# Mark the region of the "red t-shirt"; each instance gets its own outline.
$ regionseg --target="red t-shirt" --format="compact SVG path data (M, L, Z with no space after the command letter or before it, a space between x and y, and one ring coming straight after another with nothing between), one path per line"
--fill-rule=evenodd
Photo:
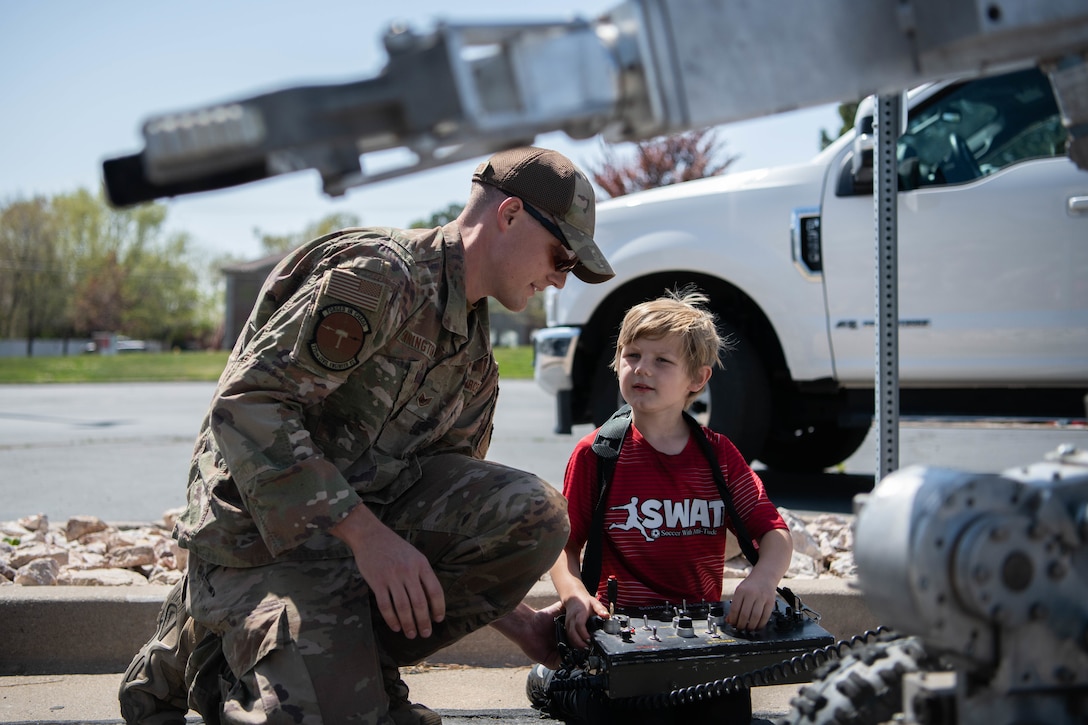
M618 607L633 607L721 600L726 528L733 528L707 461L695 440L690 436L685 449L677 455L664 455L652 447L632 424L619 456L607 497L602 542L602 565L597 597L606 602L607 577L614 575L618 581ZM756 546L767 530L789 528L767 496L761 481L728 438L703 427L714 449L736 508ZM591 451L596 431L581 439L572 453L565 474L564 488L571 523L570 542L584 547L598 494L597 456Z

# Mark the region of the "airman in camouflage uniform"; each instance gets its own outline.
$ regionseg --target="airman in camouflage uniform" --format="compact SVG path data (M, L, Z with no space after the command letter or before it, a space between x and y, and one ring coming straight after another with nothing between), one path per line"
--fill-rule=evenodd
M287 256L268 277L250 319L224 370L196 444L190 471L187 508L174 533L190 554L189 572L164 603L157 632L133 660L121 686L120 701L126 722L181 723L190 706L211 723L440 723L439 715L410 701L397 667L415 662L490 622L538 660L546 656L550 619L520 603L528 589L553 563L568 538L564 499L555 488L529 473L485 460L498 392L498 373L491 349L486 297L493 296L510 309L521 310L536 291L564 284L568 270L588 282L604 281L614 274L593 241L593 188L569 160L552 151L525 147L497 154L477 168L469 204L455 222L433 230L353 229L318 238Z

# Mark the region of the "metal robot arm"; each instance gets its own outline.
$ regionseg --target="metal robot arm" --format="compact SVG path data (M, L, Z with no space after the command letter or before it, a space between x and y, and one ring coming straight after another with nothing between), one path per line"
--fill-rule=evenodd
M341 195L348 188L531 142L537 134L560 130L578 139L601 133L611 140L633 140L874 94L896 92L929 79L985 73L1003 64L1038 60L1049 69L1062 106L1064 121L1074 135L1071 156L1088 168L1088 8L1082 0L783 0L772 3L743 3L732 0L627 0L596 20L506 25L441 24L429 34L394 28L383 39L390 61L378 77L340 85L297 87L191 110L153 116L143 124L144 150L103 162L107 195L116 206L238 185L297 170L317 169L326 194ZM400 148L416 159L392 170L367 174L359 159L370 152Z

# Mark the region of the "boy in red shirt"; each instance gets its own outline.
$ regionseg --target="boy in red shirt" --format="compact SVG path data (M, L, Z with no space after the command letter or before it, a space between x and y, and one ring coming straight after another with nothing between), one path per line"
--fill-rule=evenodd
M600 577L592 594L581 580L581 553L589 536L599 492L598 457L592 449L596 431L582 438L568 462L564 484L571 529L567 545L550 573L563 605L567 642L574 648L587 648L591 636L587 624L591 616L608 617L607 581L610 574L618 579L617 609L657 606L668 603L721 601L727 529L733 526L706 458L694 438L682 413L705 387L725 345L716 329L714 315L703 307L708 297L692 290L685 294L675 293L630 308L623 321L612 366L618 374L621 395L631 407L631 426L619 454L604 503ZM704 427L736 509L759 552L758 562L733 592L727 623L741 630L758 630L767 624L775 604L776 589L792 558L792 542L788 527L767 496L761 481L728 438ZM750 716L750 694L745 690L726 707L746 724ZM681 713L650 715L653 722L680 722ZM538 666L530 678L544 674ZM630 711L623 721L634 722Z

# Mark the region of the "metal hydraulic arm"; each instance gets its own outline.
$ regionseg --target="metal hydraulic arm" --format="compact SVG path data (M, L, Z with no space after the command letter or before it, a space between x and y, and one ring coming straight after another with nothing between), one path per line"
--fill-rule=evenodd
M531 142L537 133L559 128L576 137L595 134L615 103L618 81L606 47L588 22L551 24L471 26L443 25L426 35L395 27L383 38L390 62L378 77L344 84L295 87L196 109L154 116L143 123L144 149L139 154L106 160L103 165L108 197L119 207L158 198L229 187L297 170L316 169L321 175L325 194L342 195L348 188ZM406 165L378 173L365 173L360 156L397 147L410 151L415 158Z
M926 80L984 73L1006 64L1035 61L1050 71L1073 142L1070 153L1082 168L1088 166L1088 6L1081 0L777 0L771 4L730 0L628 0L598 18L549 23L474 25L443 23L425 34L394 26L383 38L389 62L378 76L346 84L296 87L149 118L143 125L144 150L103 162L109 200L120 206L161 198L234 186L298 170L317 169L327 195L341 195L349 188L531 142L538 134L560 130L577 139L601 133L611 140L634 140L820 104L896 92ZM371 173L364 169L366 154L391 149L409 151L405 164Z

